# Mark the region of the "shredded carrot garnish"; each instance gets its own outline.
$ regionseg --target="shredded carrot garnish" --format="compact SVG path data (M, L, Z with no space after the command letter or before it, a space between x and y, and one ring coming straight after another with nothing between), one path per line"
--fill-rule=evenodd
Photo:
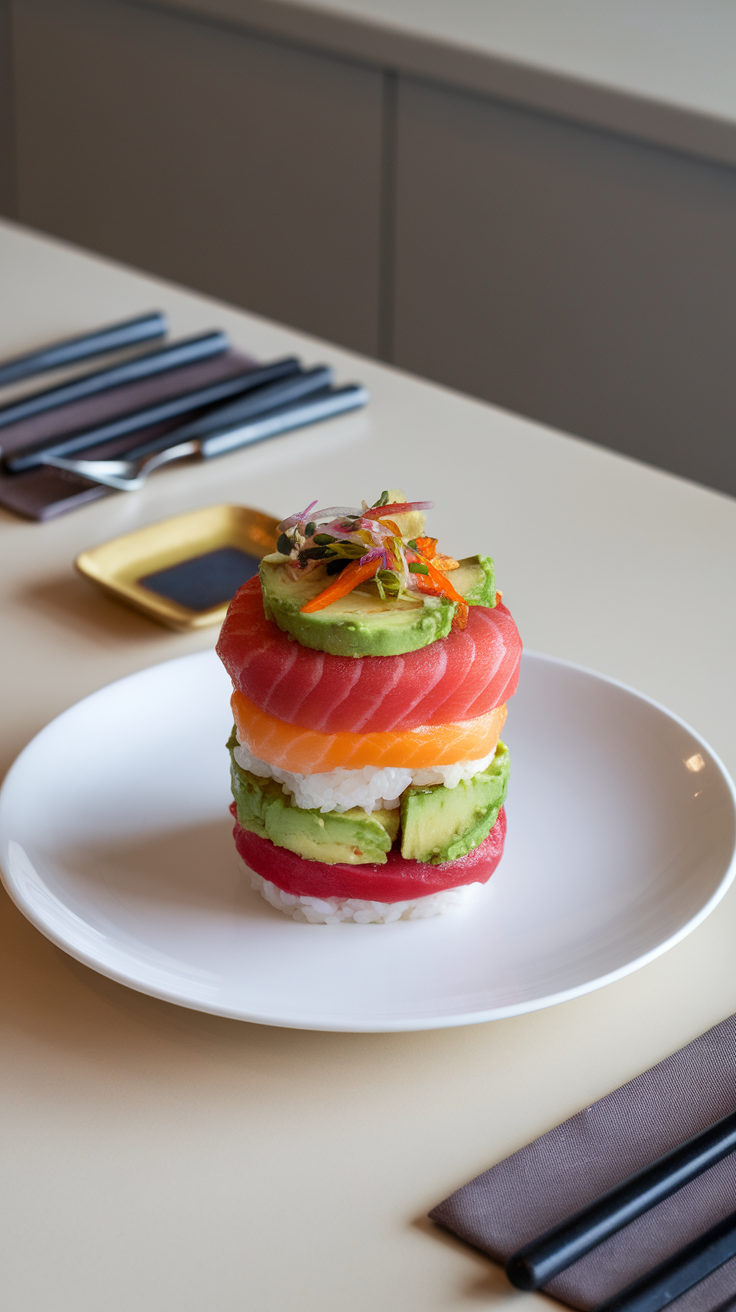
M382 562L379 558L362 565L359 560L355 560L342 570L328 586L315 597L300 608L301 613L311 613L324 609L335 601L349 594L356 586L375 575L381 567Z
M431 561L422 555L423 562L427 565L430 585L428 586L425 578L416 574L415 579L421 591L426 591L444 595L450 600L456 603L457 607L456 613L453 619L453 627L462 629L466 626L469 608L467 603L460 593L456 590L443 573L441 573Z
M426 537L421 537L416 539L418 552L427 560L432 560L436 553L436 549L437 539Z

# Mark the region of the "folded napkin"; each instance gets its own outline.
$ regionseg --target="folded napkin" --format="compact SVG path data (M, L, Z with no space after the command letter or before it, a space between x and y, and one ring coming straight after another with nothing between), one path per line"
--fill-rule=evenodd
M14 455L47 439L66 437L114 419L120 416L164 401L183 392L210 385L230 378L255 361L235 350L218 356L173 369L152 377L124 385L25 419L0 430L0 444L4 455ZM43 467L23 473L11 474L0 471L0 505L24 517L39 520L51 519L89 502L111 494L112 490L92 483L66 471ZM163 423L143 429L104 445L78 452L79 458L117 458L141 444L188 422L188 416L183 415Z
M736 1109L736 1016L732 1016L666 1059L469 1182L430 1212L430 1218L503 1264L519 1248L684 1140ZM736 1210L736 1163L731 1155L599 1246L549 1283L544 1292L573 1307L586 1310L615 1293ZM711 1312L736 1296L736 1257L677 1300L677 1312Z

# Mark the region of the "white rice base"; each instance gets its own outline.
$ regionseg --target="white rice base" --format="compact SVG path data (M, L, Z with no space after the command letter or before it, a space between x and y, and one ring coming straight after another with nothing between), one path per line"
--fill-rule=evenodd
M475 883L404 901L390 903L338 897L320 898L286 893L272 882L256 874L239 855L238 860L253 889L261 894L272 907L297 921L315 924L335 924L349 922L364 924L384 924L402 920L418 920L448 913L456 910L472 899L483 885Z
M339 768L332 771L308 775L289 772L255 757L246 745L238 745L232 753L238 765L258 777L272 778L281 783L284 791L292 795L297 806L303 809L318 809L322 812L343 812L353 807L361 807L368 812L380 809L394 810L399 807L401 794L411 785L424 786L440 784L452 790L462 781L468 781L488 767L495 755L495 747L485 758L418 770L412 770L395 767L366 767L352 770Z

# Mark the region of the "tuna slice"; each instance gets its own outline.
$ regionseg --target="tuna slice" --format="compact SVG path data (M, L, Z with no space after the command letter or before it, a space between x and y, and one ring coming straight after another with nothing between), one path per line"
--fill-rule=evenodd
M416 651L395 656L354 658L331 655L302 646L264 617L259 579L251 579L241 588L231 604L216 649L237 689L264 711L285 722L324 733L398 731L477 718L507 701L517 689L522 643L512 616L501 603L493 609L479 606L470 607L467 627Z
M398 849L390 849L385 864L330 864L305 859L243 828L236 822L233 832L238 853L250 868L285 892L302 896L352 898L388 903L408 900L468 884L487 882L502 857L506 830L505 811L502 807L492 831L481 844L467 855L449 863L433 865L403 858Z

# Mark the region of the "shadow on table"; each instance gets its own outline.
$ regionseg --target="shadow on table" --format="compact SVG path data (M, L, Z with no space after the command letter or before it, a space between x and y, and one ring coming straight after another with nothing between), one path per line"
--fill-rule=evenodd
M120 641L143 643L160 642L167 631L144 615L116 601L80 577L66 574L25 589L21 594L29 608L75 632L91 637L104 646L119 645Z

